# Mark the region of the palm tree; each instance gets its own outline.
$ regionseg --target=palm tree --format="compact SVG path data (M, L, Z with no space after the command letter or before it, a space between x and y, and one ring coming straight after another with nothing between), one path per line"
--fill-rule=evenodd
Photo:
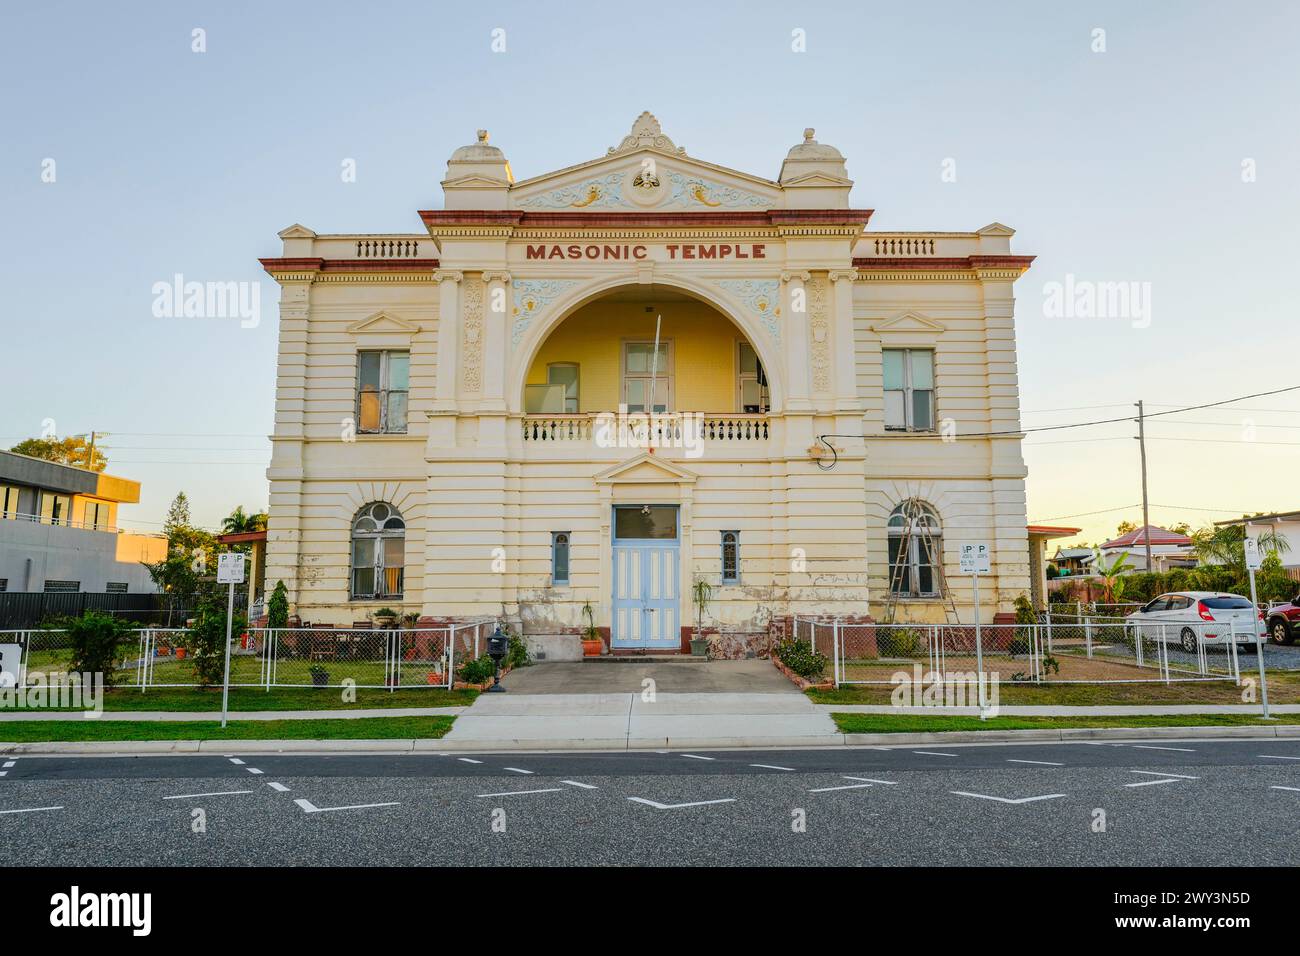
M1192 548L1199 562L1204 565L1222 565L1243 576L1246 572L1244 547L1245 531L1244 524L1203 528L1192 534ZM1289 542L1272 529L1263 529L1257 535L1260 552L1264 554L1276 554L1289 550Z
M1109 566L1104 563L1102 554L1099 549L1094 549L1093 570L1102 579L1104 603L1111 604L1115 603L1116 598L1122 596L1124 585L1122 574L1133 567L1128 561L1128 554L1121 552Z
M267 515L263 513L247 514L241 506L237 506L222 522L223 533L230 534L254 532L265 530L267 525Z

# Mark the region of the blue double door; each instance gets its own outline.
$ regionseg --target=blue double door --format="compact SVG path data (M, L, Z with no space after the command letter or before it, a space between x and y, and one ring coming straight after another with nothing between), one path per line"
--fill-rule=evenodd
M615 506L613 522L613 590L611 636L611 647L671 651L680 649L680 543L678 507L666 505Z

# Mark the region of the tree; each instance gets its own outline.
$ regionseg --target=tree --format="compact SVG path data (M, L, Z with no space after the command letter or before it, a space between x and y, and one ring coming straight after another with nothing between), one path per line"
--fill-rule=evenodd
M1183 521L1170 526L1167 530L1177 534L1186 535L1190 536L1191 532L1190 523Z
M275 586L267 606L267 627L273 629L284 628L288 626L289 610L286 587L283 580L279 580Z
M1244 548L1245 530L1244 523L1201 528L1191 535L1193 551L1201 565L1221 565L1234 574L1244 578L1246 573ZM1289 543L1273 529L1264 529L1256 534L1261 554L1278 554L1289 549Z
M1119 523L1117 527L1117 536L1121 536L1137 530L1137 525L1131 521L1126 520Z
M1110 604L1123 594L1124 588L1123 573L1133 567L1128 562L1128 555L1121 552L1110 565L1106 565L1100 550L1095 550L1093 566L1095 573L1102 579L1104 603Z
M28 438L11 447L12 452L44 460L86 469L96 472L101 472L107 467L107 459L100 447L95 447L92 455L89 442L86 436L69 436L62 439L54 438Z
M266 529L268 516L264 513L247 514L241 505L236 507L222 522L223 533L230 534L261 531Z

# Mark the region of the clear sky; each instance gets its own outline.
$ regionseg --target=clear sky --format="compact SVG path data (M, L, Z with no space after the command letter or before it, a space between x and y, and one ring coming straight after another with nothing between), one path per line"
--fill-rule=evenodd
M0 442L5 448L53 420L58 434L105 430L111 471L143 481L143 502L123 516L128 527L156 528L177 489L189 493L197 521L213 526L235 505L264 508L274 388L277 290L255 259L280 252L275 232L296 221L322 232L420 231L416 209L439 207L446 157L485 126L522 178L599 156L648 108L692 155L772 178L806 125L847 156L855 206L875 209L873 229L972 230L997 220L1018 229L1012 249L1039 257L1016 290L1023 421L1029 427L1125 415L1139 398L1153 411L1300 384L1294 224L1300 217L1300 73L1296 59L1300 4L1146 3L717 3L153 2L5 3L0 22ZM1244 511L1300 509L1300 391L1154 421L1148 429L1153 521L1203 523ZM1026 440L1030 519L1082 526L1089 541L1104 538L1141 498L1132 424L1033 434ZM194 281L261 281L262 322L154 317L152 285L179 273ZM1149 283L1150 318L1049 317L1044 286L1074 281ZM206 53L191 52L193 29L206 30ZM342 182L341 163L356 160L356 182ZM791 51L793 30L806 31L806 52ZM495 28L505 29L506 52L491 51ZM55 182L41 181L53 158Z

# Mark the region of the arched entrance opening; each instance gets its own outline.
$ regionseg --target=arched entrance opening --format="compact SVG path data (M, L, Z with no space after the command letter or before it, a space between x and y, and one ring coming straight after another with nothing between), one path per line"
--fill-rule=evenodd
M661 284L621 286L575 307L536 345L523 375L521 409L527 415L587 415L626 410L630 413L699 413L740 417L765 416L773 409L777 391L759 346L738 324L712 304L677 287Z

